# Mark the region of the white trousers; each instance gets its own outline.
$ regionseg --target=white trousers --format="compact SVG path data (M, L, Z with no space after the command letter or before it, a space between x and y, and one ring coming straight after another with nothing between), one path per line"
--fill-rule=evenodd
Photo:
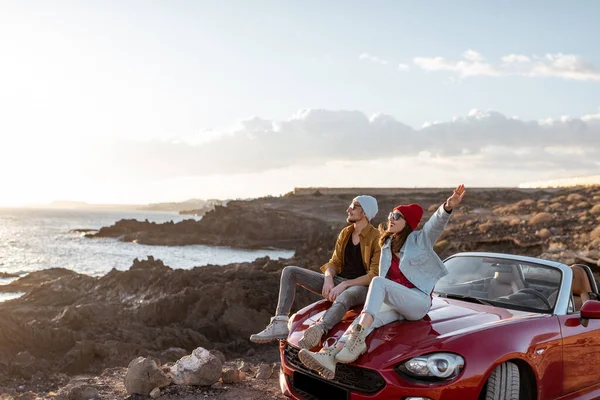
M387 278L379 277L375 277L370 284L365 304L363 308L363 313L368 313L373 316L374 320L373 324L369 327L369 335L374 329L395 321L404 319L409 320L418 320L423 318L427 313L431 306L431 299L428 295L416 288L408 288ZM360 317L359 315L353 322L339 340L339 342L345 342L350 334L353 325L358 324Z

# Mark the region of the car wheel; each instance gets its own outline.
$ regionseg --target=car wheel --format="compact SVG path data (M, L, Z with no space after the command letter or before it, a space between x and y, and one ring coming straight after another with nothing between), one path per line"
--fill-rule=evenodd
M518 366L516 364L509 362L505 362L495 369L490 376L487 382L485 400L519 400L520 386L520 378Z

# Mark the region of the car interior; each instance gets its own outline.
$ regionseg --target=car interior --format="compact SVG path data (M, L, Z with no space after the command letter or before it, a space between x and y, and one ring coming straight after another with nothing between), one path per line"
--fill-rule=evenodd
M493 276L467 281L443 283L441 287L436 287L436 292L473 297L473 298L515 304L538 311L549 312L553 310L556 302L561 277L557 270L539 268L539 266L533 267L512 260L484 259L477 262L488 262L487 273ZM568 308L569 313L578 312L585 301L592 299L596 300L600 298L596 281L590 268L585 265L575 264L570 266L573 273L570 302ZM469 264L469 260L460 260L464 269L463 273L474 267Z
M585 265L575 264L570 266L573 272L572 291L571 301L569 305L569 312L579 312L584 302L591 299L598 300L598 290L597 285L590 268Z

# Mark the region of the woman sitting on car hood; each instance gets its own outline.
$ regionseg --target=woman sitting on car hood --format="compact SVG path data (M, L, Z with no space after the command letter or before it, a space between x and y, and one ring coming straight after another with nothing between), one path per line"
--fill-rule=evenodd
M460 204L466 192L465 187L461 183L444 204L440 206L419 232L415 231L423 215L423 209L419 204L400 205L394 208L388 217L387 230L383 224L379 227L381 234L380 238L381 252L379 267L379 275L370 282L365 304L361 314L353 323L335 345L327 346L327 341L319 353L303 349L299 352L299 358L307 367L318 372L327 379L333 379L335 375L335 366L337 362L346 363L352 362L367 350L365 339L373 329L400 319L419 320L425 316L431 307L433 289L438 280L448 273L443 263L432 248L444 230L453 209Z

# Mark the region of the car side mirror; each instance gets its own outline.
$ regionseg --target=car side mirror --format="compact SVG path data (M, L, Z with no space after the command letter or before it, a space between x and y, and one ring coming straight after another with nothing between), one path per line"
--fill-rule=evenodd
M600 319L600 301L592 300L587 300L582 306L580 310L580 314L581 318L586 319Z

